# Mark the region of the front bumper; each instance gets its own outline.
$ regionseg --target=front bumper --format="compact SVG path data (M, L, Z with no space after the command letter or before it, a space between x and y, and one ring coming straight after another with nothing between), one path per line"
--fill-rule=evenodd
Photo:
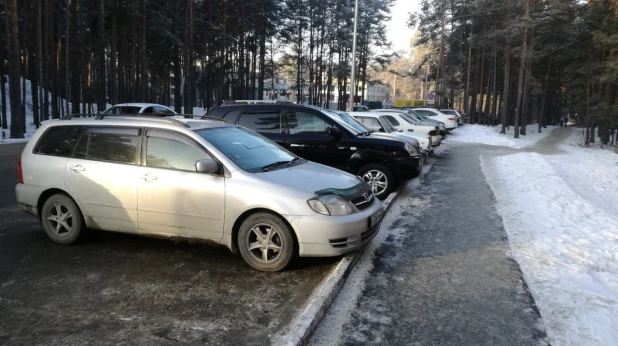
M370 227L370 217L377 213L382 213L382 205L380 201L374 197L372 205L368 208L360 212L354 214L342 216L329 216L317 214L310 216L284 216L292 226L296 233L299 244L299 256L304 257L327 257L343 255L358 249L371 240L379 231L381 223L381 217L377 223Z

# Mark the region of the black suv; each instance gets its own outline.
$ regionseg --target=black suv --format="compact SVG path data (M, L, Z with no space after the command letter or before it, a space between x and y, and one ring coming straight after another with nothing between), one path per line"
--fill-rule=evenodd
M418 175L422 169L423 162L419 147L396 139L377 138L366 132L359 132L328 111L318 107L289 104L245 104L219 107L210 110L205 116L222 118L231 123L238 124L261 134L305 159L347 171L361 177L370 184L374 193L378 198L383 199L396 188L397 184Z

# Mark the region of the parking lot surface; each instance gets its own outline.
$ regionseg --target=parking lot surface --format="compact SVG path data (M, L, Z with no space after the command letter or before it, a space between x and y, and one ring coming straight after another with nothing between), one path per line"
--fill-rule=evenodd
M547 340L543 323L517 263L510 257L508 239L500 217L496 212L493 194L481 170L479 158L482 145L452 147L447 153L438 154L431 170L416 187L406 189L390 209L392 224L381 230L386 239L373 258L373 267L364 280L364 288L358 296L340 302L338 296L309 345L547 345ZM356 298L358 302L348 310L349 301ZM356 279L353 271L350 282ZM365 262L361 259L358 269ZM351 288L344 286L342 291Z
M109 232L89 231L78 245L57 245L48 239L35 217L24 214L16 205L14 193L17 160L23 145L0 145L0 303L0 345L157 344L197 343L241 345L268 345L271 336L286 326L303 306L315 288L337 263L338 259L298 259L291 269L280 273L264 273L255 271L224 247L174 242Z

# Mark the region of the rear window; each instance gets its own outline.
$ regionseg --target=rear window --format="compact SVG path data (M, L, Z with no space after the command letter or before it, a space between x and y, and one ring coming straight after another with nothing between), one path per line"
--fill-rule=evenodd
M137 151L140 133L140 129L134 128L93 127L87 129L80 139L75 149L74 157L80 158L130 164L137 164Z
M35 145L33 153L38 154L69 157L76 143L83 128L82 126L55 126L47 129Z

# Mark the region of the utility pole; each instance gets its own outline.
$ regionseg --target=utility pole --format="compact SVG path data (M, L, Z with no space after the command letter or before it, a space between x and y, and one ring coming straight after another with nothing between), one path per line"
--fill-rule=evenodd
M356 95L355 82L355 70L356 66L355 62L356 54L357 29L358 19L358 0L355 0L354 23L353 42L353 46L351 62L352 69L351 71L351 75L350 96L348 102L347 111L352 111L354 103L354 96Z

